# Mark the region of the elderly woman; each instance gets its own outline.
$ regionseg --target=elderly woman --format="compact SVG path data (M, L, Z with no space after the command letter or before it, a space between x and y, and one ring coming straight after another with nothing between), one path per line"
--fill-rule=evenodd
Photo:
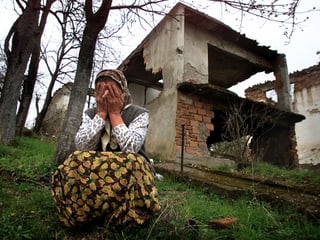
M81 125L75 137L75 143L78 150L69 156L53 175L53 185L52 192L61 220L65 226L79 226L96 220L108 224L120 225L127 224L143 224L160 208L157 197L157 190L154 185L154 173L144 154L144 142L148 126L149 115L146 109L132 104L132 99L128 89L127 82L122 72L118 70L102 70L97 76L95 81L96 89L96 108L89 109L84 113Z

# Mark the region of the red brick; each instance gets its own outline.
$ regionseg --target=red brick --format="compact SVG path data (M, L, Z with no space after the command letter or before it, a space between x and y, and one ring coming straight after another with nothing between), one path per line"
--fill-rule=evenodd
M176 152L179 152L180 154L182 147L180 146L176 146Z
M199 126L199 122L194 120L191 120L190 122L190 126L193 126L198 127Z
M197 113L197 108L193 106L189 106L187 109L187 112L192 113Z
M207 111L207 115L206 113L207 117L214 118L214 112L212 111Z
M186 147L186 151L185 152L192 155L198 156L202 156L203 155L200 151L195 148L191 147Z
M195 107L198 108L203 108L203 103L198 101L195 101L194 104Z
M196 120L202 122L203 120L203 119L202 115L195 114L194 116L194 120Z
M190 134L189 138L187 138L191 141L190 142L194 141L192 142L198 142L197 136L198 138L198 134Z
M204 115L207 115L207 110L203 109L204 108L199 108L197 111L198 114L206 116Z
M211 131L215 130L214 129L214 128L213 124L209 123L206 123L206 128Z
M192 133L194 134L198 134L196 135L200 134L200 132L199 127L192 127Z
M206 116L203 116L203 121L206 123L211 123L211 118Z
M189 145L191 147L198 147L198 142L196 141L191 141Z

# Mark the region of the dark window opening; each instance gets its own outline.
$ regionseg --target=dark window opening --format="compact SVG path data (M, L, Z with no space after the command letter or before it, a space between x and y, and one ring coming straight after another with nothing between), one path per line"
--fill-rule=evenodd
M209 149L212 146L210 145L223 141L224 129L226 114L225 112L218 110L214 110L214 118L211 119L211 123L212 123L214 127L214 131L210 131L210 135L207 139L206 143Z

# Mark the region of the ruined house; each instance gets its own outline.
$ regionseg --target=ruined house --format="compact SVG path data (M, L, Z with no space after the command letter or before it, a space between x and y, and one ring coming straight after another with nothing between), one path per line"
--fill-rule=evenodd
M258 44L256 41L249 39L235 31L221 22L183 4L178 3L162 20L141 43L122 63L118 68L123 71L128 81L129 88L135 103L146 107L150 112L149 128L146 140L146 151L149 156L165 161L181 162L214 166L233 162L227 159L213 156L209 150L210 145L222 140L225 113L230 111L230 105L241 102L249 112L253 105L260 108L267 107L275 114L280 116L275 127L267 133L257 131L253 137L251 146L253 154L258 152L264 160L283 166L297 166L297 158L295 132L294 127L296 122L302 121L304 117L291 111L291 105L289 79L285 56ZM276 105L270 107L263 103L241 98L227 89L247 79L258 72L274 73L276 79L274 85L278 98ZM264 146L263 151L257 146Z
M316 133L320 133L320 125L319 127L320 118L320 64L292 73L289 76L293 95L291 104L292 108L295 113L303 114L306 118L305 120L296 124L296 129L297 147L299 160L299 164L318 165L320 164L320 135ZM251 87L245 90L245 96L255 101L274 102L278 99L271 99L274 91L274 81L268 81Z
M119 67L125 74L128 80L131 91L138 104L143 105L150 110L150 121L149 130L146 141L146 150L149 155L165 161L180 161L182 156L185 163L203 164L210 166L224 163L212 157L209 150L210 144L221 140L220 136L223 123L221 115L229 109L231 103L244 102L248 109L253 105L265 104L241 98L227 89L259 72L274 73L275 79L274 86L278 97L278 101L275 106L270 107L274 112L282 116L277 125L266 134L258 134L253 137L253 153L259 139L259 145L264 147L263 151L259 153L263 159L270 161L276 164L289 167L297 165L297 159L295 133L294 127L295 123L303 120L304 116L291 112L290 86L285 55L279 53L264 46L259 46L256 41L249 39L235 31L221 22L183 4L178 3L127 58L123 62Z

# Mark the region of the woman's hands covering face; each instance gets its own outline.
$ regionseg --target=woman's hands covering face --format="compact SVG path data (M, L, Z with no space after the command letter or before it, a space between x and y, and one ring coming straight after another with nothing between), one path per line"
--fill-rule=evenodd
M112 81L107 81L103 82L98 82L97 85L96 92L97 114L101 117L105 119L106 119L107 115L110 114L119 114L123 108L124 98L123 94L116 82Z

